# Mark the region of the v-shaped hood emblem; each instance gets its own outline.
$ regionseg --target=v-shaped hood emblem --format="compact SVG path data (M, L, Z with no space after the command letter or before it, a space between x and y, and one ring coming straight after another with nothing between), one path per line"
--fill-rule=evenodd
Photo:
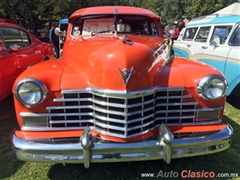
M126 69L121 70L119 67L119 70L121 74L125 84L127 85L133 71L133 67L130 69L132 70Z

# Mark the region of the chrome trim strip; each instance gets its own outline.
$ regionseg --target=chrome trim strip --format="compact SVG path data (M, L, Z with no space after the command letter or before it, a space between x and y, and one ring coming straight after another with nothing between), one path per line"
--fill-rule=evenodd
M169 106L174 105L198 105L198 103L196 102L183 102L179 103L165 103L157 104L156 107L161 106L168 106L171 105Z
M47 110L65 109L74 109L83 108L81 109L88 108L93 108L93 106L91 105L84 105L80 106L56 106L46 107ZM164 103L156 105L155 105L156 107L170 105L198 105L198 103L196 102L185 102L183 103ZM139 104L134 106L130 105L124 106L125 107L121 106L120 106L116 104L116 106L114 107L121 108L128 108L137 107L143 105L147 105L149 102L145 103L139 103ZM113 104L114 103L110 104L113 105ZM192 109L191 110L192 112Z
M101 108L95 107L94 110L97 111L101 112L102 113L111 114L125 116L129 116L133 115L138 114L141 112L142 113L147 112L153 109L153 107L148 108L146 109L140 110L142 111L130 112L131 113L127 112L120 112L111 110L111 111L106 110Z
M67 114L68 115L91 115L91 113L60 113L62 114L56 113L43 113L39 114L33 113L24 112L20 112L19 115L22 117L33 117L46 116L50 117L51 116L63 116ZM185 112L192 111L190 112L206 111L215 111L224 109L221 107L215 107L217 108L203 108L199 109L201 108L195 109L189 109L185 111L183 108L183 110L179 110L179 112ZM170 112L173 110L158 110L160 111L156 111L159 112ZM174 112L176 112L175 110Z
M192 96L188 94L187 95L175 96L166 96L156 97L157 101L159 99L169 99L182 98L191 98Z
M20 116L25 117L45 117L45 116L49 117L56 116L56 117L69 115L69 116L73 116L80 115L78 116L87 115L92 115L92 113L44 113L40 114L32 113L21 113L23 112L19 113Z
M103 128L109 128L113 130L117 130L122 131L120 130L125 131L130 131L135 129L142 128L150 124L153 124L153 122L144 123L140 125L129 128L127 126L125 127L120 127L106 124L100 123L96 121L95 124L102 127Z
M117 120L112 118L108 118L100 116L95 115L95 119L96 118L100 119L104 121L105 120L106 121L119 123L123 123L124 122L128 124L141 121L145 120L151 117L152 117L152 115L144 116L146 117L136 118L132 120L126 120L128 121L122 120Z
M91 105L85 106L87 105L83 105L81 106L56 106L46 107L46 110L50 110L65 109L75 109L84 108L82 109L87 108L92 108L92 106Z
M154 87L146 89L141 90L129 91L122 91L106 90L94 88L91 88L89 87L85 89L64 90L61 91L62 94L67 94L82 93L80 92L85 93L87 92L92 93L98 95L106 95L106 94L110 97L116 97L114 98L121 97L125 97L123 98L130 97L135 97L136 95L138 96L149 95L157 91L182 91L186 89L183 87L170 87L172 88L166 87L154 86Z
M76 98L66 99L60 98L56 98L52 101L55 102L64 102L77 101L93 101L93 99L91 98Z
M68 123L82 123L89 122L93 122L93 120L68 120ZM52 124L65 123L65 121L60 121L62 120L56 121L58 120L51 121L51 120L48 122Z
M191 119L196 117L194 116L176 116L172 117L158 117L154 120L165 120L178 119ZM184 122L184 124L185 124L185 123Z
M184 123L178 123L164 124L168 127L175 126L198 125L206 125L217 124L221 122L221 120L220 119L216 119L216 120L204 122L200 122ZM30 131L57 131L66 130L66 127L50 128L49 127L45 128L27 127L22 126L21 130ZM125 137L127 136L114 133L109 133L102 130L96 127L90 127L91 130L94 130L102 134L107 135L123 138L127 138ZM145 133L149 132L158 127L160 127L160 124L158 124L147 130L142 132L137 133L133 135L128 135L127 137L129 138L144 134ZM88 126L83 126L81 127L68 127L68 130L82 130ZM91 122L90 120L89 122Z
M121 108L129 108L136 107L148 104L154 102L154 100L151 100L139 103L135 105L124 105L113 103L107 103L104 101L97 101L93 99L89 99L89 103L90 102L101 105L107 106L111 106ZM73 98L69 99L54 99L54 102L75 102L75 101L77 102L84 101L80 98ZM63 106L66 107L68 106ZM83 107L85 106L80 106ZM94 106L89 106L92 107Z

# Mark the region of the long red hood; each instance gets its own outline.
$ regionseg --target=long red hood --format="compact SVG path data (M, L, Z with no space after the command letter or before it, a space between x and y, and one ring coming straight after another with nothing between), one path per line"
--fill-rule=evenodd
M153 55L160 46L158 37L148 37L138 38L130 37L128 41L125 42L118 38L112 37L92 37L87 39L82 39L82 38L65 42L64 46L63 59L67 61L67 63L62 75L61 85L61 89L70 89L92 87L103 89L120 90L133 90L137 89L148 88L152 86L151 78L149 77L153 64L156 59ZM128 83L125 83L121 71L126 69L133 71L129 79Z

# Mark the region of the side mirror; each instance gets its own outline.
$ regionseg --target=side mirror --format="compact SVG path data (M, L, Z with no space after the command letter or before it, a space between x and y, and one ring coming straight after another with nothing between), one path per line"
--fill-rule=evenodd
M212 40L211 42L210 40L210 46L212 46L217 47L217 43L216 42Z
M218 35L214 35L210 43L211 46L211 42L214 43L214 47L216 43L217 46L217 44L221 44L222 42L221 43L221 39Z
M218 47L218 44L221 44L221 39L218 35L214 35L214 36L210 42L210 46L213 46L214 48Z
M166 36L170 36L174 34L175 30L174 26L170 25L168 25L164 28L164 32Z
M14 44L12 45L10 45L9 49L11 50L9 51L17 52L19 49L18 45Z

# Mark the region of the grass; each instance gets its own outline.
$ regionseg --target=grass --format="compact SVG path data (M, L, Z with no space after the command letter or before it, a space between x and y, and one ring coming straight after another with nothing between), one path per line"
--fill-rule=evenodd
M231 178L234 179L240 179L240 146L239 140L240 134L240 111L236 108L228 103L226 104L224 120L230 123L235 130L231 147L226 151L214 154L203 156L189 158L177 159L172 160L170 165L165 164L162 160L125 163L113 163L91 164L90 169L85 169L82 164L68 164L66 165L62 164L40 163L24 162L16 159L11 150L9 142L9 135L14 128L18 127L15 115L12 98L11 97L0 103L0 146L1 144L0 153L0 179L7 180L49 180L47 179L56 180L86 180L96 179L99 180L106 180L110 179L113 180L156 179L161 179L161 177L156 178L141 178L141 173L153 173L158 174L161 169L161 173L168 172L176 172L180 175L182 170L190 170L194 172L201 171L206 171L218 173L239 173L239 178ZM221 179L232 179L230 178L218 178ZM175 179L181 179L180 177ZM167 179L173 179L172 177Z

